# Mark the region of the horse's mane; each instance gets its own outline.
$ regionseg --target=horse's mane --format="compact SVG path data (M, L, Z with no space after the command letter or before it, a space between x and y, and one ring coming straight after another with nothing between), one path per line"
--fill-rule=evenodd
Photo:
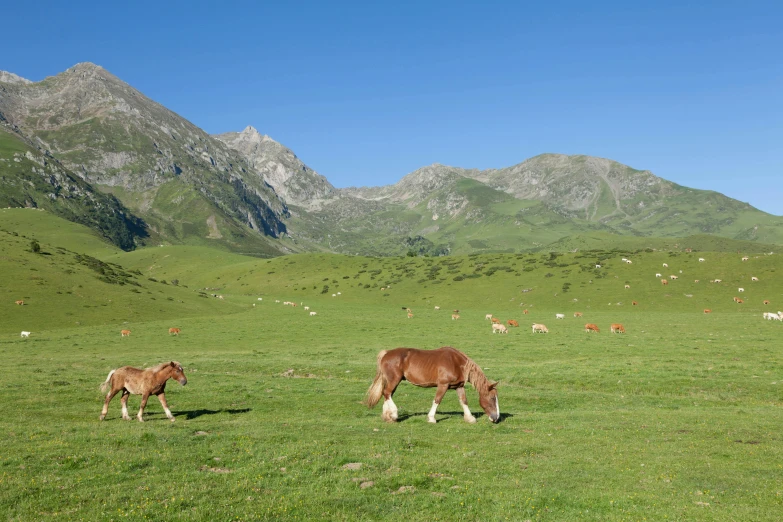
M466 380L472 384L479 393L484 393L488 391L489 385L489 381L479 366L470 358L466 356L467 361L465 366Z
M158 372L162 370L173 362L177 366L181 366L180 362L174 361L168 361L159 364L150 368L152 370L155 372Z

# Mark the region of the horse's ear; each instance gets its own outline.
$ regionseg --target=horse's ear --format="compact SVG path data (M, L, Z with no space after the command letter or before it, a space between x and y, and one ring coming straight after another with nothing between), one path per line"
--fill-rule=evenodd
M175 362L173 361L171 361L170 364L171 367L176 368L177 366Z
M493 390L496 389L499 384L499 381L495 381L497 382L490 383L488 388L489 390Z

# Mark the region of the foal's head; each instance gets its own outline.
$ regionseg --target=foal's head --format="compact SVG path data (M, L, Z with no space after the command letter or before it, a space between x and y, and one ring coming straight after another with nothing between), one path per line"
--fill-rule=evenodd
M488 384L487 392L483 393L479 393L479 402L486 414L493 423L498 423L500 416L497 389L498 382Z
M181 364L175 361L171 361L168 366L171 368L169 378L175 379L183 386L187 384L187 379L182 368Z

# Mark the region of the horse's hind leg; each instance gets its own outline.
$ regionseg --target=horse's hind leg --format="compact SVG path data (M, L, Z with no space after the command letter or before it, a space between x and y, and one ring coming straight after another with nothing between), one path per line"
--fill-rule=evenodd
M382 419L387 422L396 422L398 418L398 410L396 405L392 399L393 394L402 379L402 376L396 376L392 379L388 379L388 375L387 378L386 385L383 392L384 400L382 415Z
M469 423L476 423L476 419L471 413L468 406L466 394L464 386L456 389L459 400L464 412L464 420Z
M107 394L105 400L100 417L100 420L104 420L108 412L108 406L110 402L113 398L120 390L111 390Z
M142 395L142 397L139 411L137 415L137 420L138 418L139 422L144 422L143 417L143 412L146 406L147 401L149 397L149 393L146 393Z
M436 423L435 414L440 403L443 397L448 389L448 385L438 385L435 397L431 408L428 414L427 418L428 422L432 423Z
M127 390L123 390L123 393L121 397L122 411L122 416L123 420L131 420L128 414L127 402L130 395L130 394Z
M170 420L171 422L175 422L175 419L167 405L166 398L165 400L165 395L162 391L159 395L158 393L158 398L164 410L166 415Z

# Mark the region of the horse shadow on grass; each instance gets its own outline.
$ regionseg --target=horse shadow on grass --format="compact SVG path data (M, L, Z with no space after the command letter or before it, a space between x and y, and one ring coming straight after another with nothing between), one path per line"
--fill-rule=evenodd
M206 415L212 415L225 413L231 415L242 414L250 412L252 408L242 408L240 409L220 409L216 410L206 409L201 409L185 411L177 411L173 412L176 418L184 417L187 421L193 419ZM163 415L163 412L150 412L144 414L150 416L159 415Z
M463 411L442 412L438 411L436 415L436 420L439 422L451 420L452 418L457 417L461 422L464 415ZM427 416L429 413L421 412L415 413L403 414L398 416L397 422L404 422L414 417ZM507 413L501 413L498 423L502 422L509 418L511 418L515 415ZM472 412L477 421L486 415L484 412ZM441 417L446 416L446 419Z

